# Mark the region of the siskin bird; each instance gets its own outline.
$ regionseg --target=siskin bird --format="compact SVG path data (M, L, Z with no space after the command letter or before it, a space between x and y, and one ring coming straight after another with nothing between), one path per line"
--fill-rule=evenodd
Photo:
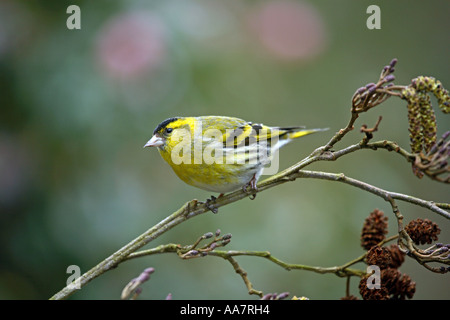
M226 193L242 188L246 191L248 187L256 191L256 184L264 168L269 165L275 152L280 148L295 139L324 129L305 129L301 127L272 127L245 121L239 118L220 116L202 116L198 117L174 117L163 121L156 128L151 139L143 147L157 147L162 157L172 168L178 177L188 184L205 190L220 193L219 197Z

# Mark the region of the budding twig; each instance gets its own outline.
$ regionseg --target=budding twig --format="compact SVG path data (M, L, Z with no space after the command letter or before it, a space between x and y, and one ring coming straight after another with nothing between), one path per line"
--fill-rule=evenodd
M142 288L139 287L140 285L149 280L150 276L155 270L151 267L152 268L147 268L137 277L133 279L126 285L122 291L121 298L123 300L130 298L132 300L136 300L139 295L142 291Z

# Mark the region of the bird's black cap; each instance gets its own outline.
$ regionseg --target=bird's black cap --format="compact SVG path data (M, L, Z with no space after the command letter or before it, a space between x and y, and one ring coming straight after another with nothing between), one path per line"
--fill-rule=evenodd
M178 117L174 117L167 119L160 123L155 129L153 133L154 134L155 134L163 129L170 123L175 121L179 119Z

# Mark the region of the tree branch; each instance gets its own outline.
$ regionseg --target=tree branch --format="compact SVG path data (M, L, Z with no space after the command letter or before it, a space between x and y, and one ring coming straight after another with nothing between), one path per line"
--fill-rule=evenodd
M198 258L208 256L212 256L219 257L229 262L237 273L241 276L248 290L248 294L254 294L263 297L263 292L255 290L249 279L247 274L233 257L244 256L260 257L266 259L287 270L299 270L310 271L322 274L331 273L337 276L350 278L352 276L362 277L366 274L366 270L350 269L352 265L363 262L367 255L367 252L356 258L340 266L330 267L310 266L301 264L287 263L273 256L267 251L229 250L228 251L220 250L209 250L211 243L203 247L207 250L197 252L190 258ZM185 254L192 251L197 245L199 241L191 245L182 246L178 244L171 244L161 245L151 249L143 250L130 254L126 260L157 254L166 253L177 253L180 258L187 259ZM381 246L393 240L398 238L398 235L394 235L380 242L377 246ZM221 240L216 238L213 242ZM199 240L204 238L200 237Z
M338 174L334 173L330 173L315 171L310 171L303 170L291 175L294 178L312 178L333 181L341 182L358 188L378 196L389 202L391 198L392 199L400 200L414 204L428 209L450 220L450 213L439 207L432 201L427 201L422 199L407 195L399 193L387 191L358 180L346 176L342 173Z
M339 151L333 152L328 151L321 154L317 151L325 150L321 148L316 149L311 155L289 168L277 174L266 179L258 184L258 193L287 182L293 181L299 178L313 178L340 182L348 184L376 195L387 201L394 199L400 200L421 206L441 215L450 220L450 214L443 209L450 207L447 203L436 204L432 201L427 201L414 197L381 189L355 179L347 177L343 174L330 173L314 171L305 171L300 169L316 161L325 160L336 160L342 156L367 147L371 149L374 147L393 146L393 143L378 142L371 145L367 145L355 144ZM186 203L179 209L116 252L98 264L79 278L80 287L82 287L105 272L114 268L134 252L138 250L162 234L183 222L189 219L209 211L210 209L205 203L201 203L195 199ZM218 208L242 199L248 197L248 194L240 190L219 198L214 201L214 207ZM60 291L50 298L53 299L64 299L68 297L77 290L74 286L68 285ZM400 155L408 156L407 152L398 148Z
M310 178L341 182L371 193L389 202L397 219L400 247L411 255L421 264L434 271L432 267L426 266L428 262L437 262L449 263L448 259L417 249L403 227L403 218L395 200L399 200L423 207L450 220L450 203L438 203L399 193L388 191L349 177L343 174L302 170L307 166L317 161L334 161L347 154L364 149L394 151L416 166L416 175L427 174L439 181L447 181L444 179L436 179L437 175L448 170L445 157L448 153L449 143L443 143L447 136L434 145L426 145L430 150L426 155L410 153L398 146L395 142L387 141L370 142L373 132L377 130L381 117L373 128L363 130L366 135L360 142L337 151L331 151L336 143L340 142L347 133L353 130L355 122L361 113L369 110L392 96L399 97L408 101L408 105L414 106L415 99L421 94L420 90L431 91L437 96L442 109L448 113L449 99L448 92L443 89L439 82L429 78L417 78L410 87L392 85L395 59L383 69L379 81L375 84L369 84L357 90L352 99L351 117L346 127L340 130L331 138L327 144L314 150L309 156L290 167L258 183L257 188L258 193L279 185L301 178ZM221 207L249 196L244 190L239 190L206 203L200 202L195 199L185 203L182 207L139 236L88 271L76 280L82 287L100 275L114 268L123 261L154 253L176 252L186 258L192 257L196 245L187 248L176 245L161 246L145 251L137 251L144 246L172 228L187 220L212 210L216 212ZM295 269L308 270L320 273L334 273L340 276L362 275L359 270L355 271L347 268L354 262L340 267L323 268L292 264L288 264L273 257L267 252L220 251L211 249L208 254L222 257L226 259L232 264L235 271L241 275L250 293L259 295L263 294L253 289L245 271L241 269L233 257L239 255L247 255L263 257L287 269ZM50 299L65 299L75 292L76 286L69 284ZM418 133L414 133L413 138L421 137ZM427 126L435 124L430 120ZM417 162L423 160L424 164Z
M428 209L450 220L450 214L443 208L449 208L450 204L444 203L437 205L433 202L402 194L384 190L341 174L312 171L304 171L300 169L316 161L325 160L335 160L342 156L363 148L360 144L356 144L336 152L331 152L320 154L316 154L318 149L309 156L295 165L263 181L258 184L258 193L287 182L292 181L298 178L311 178L342 182L348 184L376 195L387 201L392 198L415 204ZM201 203L194 199L186 203L179 209L166 218L94 267L79 278L81 288L82 287L105 272L114 268L134 252L138 250L162 234L183 222L189 219L209 211L207 204ZM214 203L214 207L219 208L247 197L248 194L240 190L217 199ZM73 286L68 285L60 291L50 298L53 299L65 299L78 290ZM391 147L392 143L381 143L379 142L372 145L365 145L372 150L372 146L382 147L384 145ZM407 156L407 152L399 150L400 154Z

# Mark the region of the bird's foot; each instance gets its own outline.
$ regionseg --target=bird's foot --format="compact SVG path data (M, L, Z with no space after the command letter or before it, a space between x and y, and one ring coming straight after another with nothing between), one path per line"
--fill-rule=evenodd
M257 183L256 174L254 174L251 180L246 184L242 187L243 191L248 194L250 199L253 200L256 198L256 194L258 190L257 185Z
M218 208L214 206L216 200L224 195L222 194L221 193L217 199L215 196L211 195L210 199L209 197L205 202L198 202L202 204L203 204L211 211L215 214L218 213Z

